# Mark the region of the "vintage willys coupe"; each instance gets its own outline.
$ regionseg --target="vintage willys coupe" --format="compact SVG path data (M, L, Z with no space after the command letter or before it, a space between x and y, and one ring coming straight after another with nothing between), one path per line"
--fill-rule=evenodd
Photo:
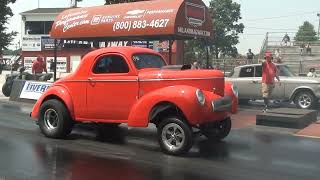
M35 104L31 114L32 118L37 119L41 130L45 136L53 138L63 138L70 133L75 123L87 123L108 124L112 125L125 123L130 127L147 127L149 123L155 124L158 131L158 138L162 151L171 154L180 154L188 151L193 143L193 130L197 129L208 138L217 140L222 139L229 134L231 127L230 115L237 112L237 90L232 84L226 83L222 72L215 70L186 70L165 68L167 64L159 53L149 49L133 47L114 47L96 50L89 53L84 57L75 72L55 82L41 97Z

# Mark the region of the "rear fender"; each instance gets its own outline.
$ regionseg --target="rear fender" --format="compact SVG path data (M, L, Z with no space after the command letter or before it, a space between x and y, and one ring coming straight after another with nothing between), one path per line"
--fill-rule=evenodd
M155 105L162 102L167 102L175 105L181 110L184 115L188 120L191 115L192 111L196 111L199 105L197 102L195 93L197 88L190 86L186 86L183 85L179 86L171 86L159 89L149 93L140 98L133 106L130 112L128 120L128 125L134 127L147 127L150 119L150 113Z
M68 109L69 113L73 120L74 118L75 120L74 109L72 98L66 87L59 85L53 85L39 98L33 108L31 113L31 117L37 119L39 114L40 107L43 102L50 99L57 99L63 102Z

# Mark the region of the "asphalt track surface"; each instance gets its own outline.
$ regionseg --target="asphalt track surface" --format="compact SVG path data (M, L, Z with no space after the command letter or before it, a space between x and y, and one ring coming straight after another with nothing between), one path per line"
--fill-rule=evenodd
M299 180L320 180L320 139L291 136L291 129L269 128L254 126L238 129L233 129L230 135L224 140L220 142L211 142L202 137L197 137L195 144L189 153L181 157L170 156L162 153L156 139L156 130L152 125L148 128L137 128L129 129L125 126L122 126L111 133L109 138L101 139L94 126L77 126L69 137L64 140L49 139L43 136L37 126L28 116L31 106L26 104L0 101L0 179L73 179L77 180L86 179L98 180L102 179L131 180L147 180L169 179L200 180L204 179L217 180Z

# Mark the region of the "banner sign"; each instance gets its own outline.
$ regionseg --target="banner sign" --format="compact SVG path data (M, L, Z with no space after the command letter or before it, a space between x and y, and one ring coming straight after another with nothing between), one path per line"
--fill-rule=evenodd
M22 51L41 51L41 36L26 36L22 38Z
M42 94L50 87L52 83L47 82L31 81L26 81L20 95L20 98L27 99L31 99L35 100L39 99Z
M103 48L104 47L116 47L129 46L140 47L153 49L153 46L154 42L152 41L110 41L106 42L100 42L99 46Z
M138 40L147 40L143 38L147 37L150 39L159 39L159 37L177 37L181 38L199 37L206 38L211 36L212 26L212 21L207 8L201 0L163 0L159 1L143 1L139 2L125 3L120 6L112 5L78 8L72 8L62 12L57 17L52 27L50 35L54 38L67 39L83 39L100 38L98 37L117 39L121 37L127 39L131 37L137 38L138 37L143 37Z
M41 39L41 47L42 45L41 49L44 50L54 50L54 39L51 38L47 36L42 36ZM57 42L57 46L58 44L57 50L61 50L62 44L61 46L60 41L58 38Z

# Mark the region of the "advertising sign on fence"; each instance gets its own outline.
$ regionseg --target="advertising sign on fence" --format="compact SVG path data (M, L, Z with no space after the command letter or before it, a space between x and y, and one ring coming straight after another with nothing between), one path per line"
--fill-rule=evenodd
M39 99L42 94L50 87L52 83L47 82L31 81L26 81L20 95L20 98L27 99L31 99L35 100Z

